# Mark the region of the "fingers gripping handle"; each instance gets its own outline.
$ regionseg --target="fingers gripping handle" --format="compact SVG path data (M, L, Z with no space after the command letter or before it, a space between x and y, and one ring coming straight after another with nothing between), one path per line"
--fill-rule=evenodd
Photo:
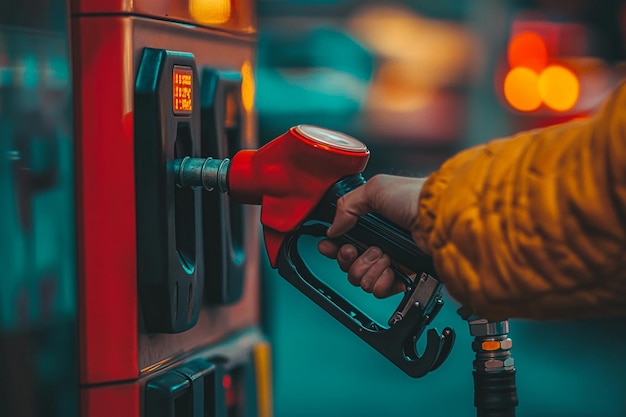
M429 282L424 287L429 287L431 294L430 300L425 307L416 302L408 306L406 301L413 300L417 291L423 289L417 284L413 291L406 294L401 305L407 305L403 312L403 318L388 327L380 325L324 283L311 272L297 250L298 239L302 236L324 236L327 225L319 224L306 224L288 237L281 249L277 266L279 274L346 327L410 376L415 377L423 376L440 365L448 354L453 344L454 336L452 329L446 329L441 336L433 329L428 330L426 347L421 356L417 351L416 344L419 337L432 317L427 312L433 313L435 294L440 285ZM427 298L426 293L419 293Z
M430 256L426 254L417 247L409 231L375 213L368 213L358 219L357 224L347 233L342 236L346 243L350 243L363 250L370 246L377 246L395 262L414 272L425 272L436 278L436 273ZM367 182L360 173L346 178L338 182L329 190L310 217L332 224L337 206L337 199Z

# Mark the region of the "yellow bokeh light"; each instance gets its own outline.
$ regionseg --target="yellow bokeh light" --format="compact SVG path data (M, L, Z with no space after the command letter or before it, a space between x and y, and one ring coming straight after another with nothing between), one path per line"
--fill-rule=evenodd
M241 89L242 99L242 103L244 108L246 112L251 112L253 108L254 104L255 90L255 83L253 69L251 64L249 61L245 61L241 67L242 81Z
M231 16L231 0L189 0L189 11L191 16L199 23L209 25L222 24L228 22Z
M539 75L538 86L540 96L547 106L553 110L563 112L572 109L578 100L580 88L578 79L575 74L566 68L556 65L552 65L547 68Z
M531 69L524 67L517 67L510 70L504 81L504 94L507 101L514 109L521 111L531 111L535 110L540 106L542 101L539 93L538 84L539 75Z
M244 110L248 115L252 113L254 108L255 92L255 82L253 66L250 61L246 60L243 64L241 68L242 81L241 88L241 99ZM254 126L253 123L245 123L245 139L252 140L255 136Z

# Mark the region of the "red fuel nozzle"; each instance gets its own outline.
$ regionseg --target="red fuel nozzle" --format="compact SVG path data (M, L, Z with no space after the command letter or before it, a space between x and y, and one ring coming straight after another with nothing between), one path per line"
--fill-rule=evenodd
M298 125L256 150L242 150L235 154L232 160L200 159L185 159L176 161L177 183L182 186L202 186L207 189L217 188L228 193L238 203L261 205L261 222L264 227L264 236L266 248L271 265L275 268L280 247L286 236L302 223L331 186L344 177L362 172L369 160L369 151L363 143L348 135L312 125Z
M363 143L347 135L318 127L307 125L298 125L256 151L246 150L238 152L231 161L228 180L230 194L238 203L261 204L261 222L264 227L264 235L265 243L271 265L275 268L279 249L286 235L294 230L302 223L332 185L344 177L362 172L369 160L369 151Z

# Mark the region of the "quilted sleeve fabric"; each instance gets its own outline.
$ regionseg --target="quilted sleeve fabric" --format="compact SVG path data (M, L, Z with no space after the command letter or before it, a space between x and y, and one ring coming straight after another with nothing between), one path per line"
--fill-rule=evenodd
M527 132L465 150L444 163L436 172L430 175L421 192L419 206L417 240L426 242L427 250L433 255L437 271L451 295L466 307L482 317L497 320L509 318L572 319L626 314L626 85L623 84L592 118Z

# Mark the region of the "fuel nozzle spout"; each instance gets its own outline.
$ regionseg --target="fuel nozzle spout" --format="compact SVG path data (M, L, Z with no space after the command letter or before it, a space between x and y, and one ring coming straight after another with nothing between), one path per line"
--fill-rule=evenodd
M229 198L240 204L263 206L260 219L263 226L265 246L272 266L276 267L280 248L285 239L305 221L333 184L342 179L362 172L369 158L369 150L362 142L345 134L310 125L298 125L257 149L242 149L231 155L229 159L200 158L184 157L174 161L173 173L178 187L201 187L206 190L218 190L223 193L228 193Z
M184 157L183 159L178 159L174 161L174 168L176 185L182 187L201 187L208 191L212 191L216 189L223 193L229 192L227 179L230 163L230 159L199 158Z

